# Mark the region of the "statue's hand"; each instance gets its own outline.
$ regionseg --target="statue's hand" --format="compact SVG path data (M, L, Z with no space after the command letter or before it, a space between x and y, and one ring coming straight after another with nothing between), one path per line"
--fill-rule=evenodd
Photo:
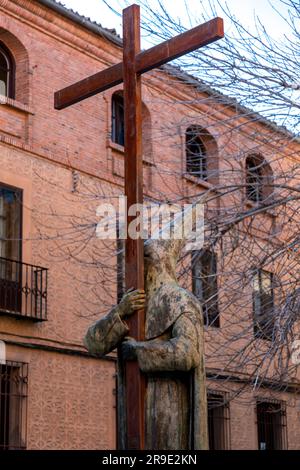
M136 360L137 358L136 352L137 346L137 342L134 338L126 337L121 346L121 352L123 360L129 361L132 360Z
M135 290L129 289L124 295L121 300L119 304L119 310L121 318L126 317L124 316L132 315L135 311L143 309L145 305L145 291L141 289L137 290Z

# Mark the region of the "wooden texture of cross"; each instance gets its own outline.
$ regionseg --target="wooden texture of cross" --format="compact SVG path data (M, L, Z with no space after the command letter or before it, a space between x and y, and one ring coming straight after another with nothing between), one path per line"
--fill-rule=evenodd
M55 109L60 110L112 87L124 82L125 141L125 191L128 207L135 203L143 203L142 126L141 74L224 37L222 18L216 18L149 49L141 52L140 47L140 7L134 4L123 10L123 62L117 64L84 79L55 93ZM128 361L125 365L126 403L126 449L143 449L145 432L144 419L145 379L139 370L138 363L134 361ZM144 289L143 239L133 240L128 236L125 245L125 283L127 288ZM144 340L144 311L139 311L127 320L131 336L138 340ZM127 227L132 219L129 215L127 221Z

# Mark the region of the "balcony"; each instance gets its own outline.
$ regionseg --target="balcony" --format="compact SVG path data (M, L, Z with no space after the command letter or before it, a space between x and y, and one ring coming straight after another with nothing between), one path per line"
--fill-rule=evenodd
M16 318L23 318L38 322L47 320L47 287L48 269L5 258L0 257L0 314L10 315Z

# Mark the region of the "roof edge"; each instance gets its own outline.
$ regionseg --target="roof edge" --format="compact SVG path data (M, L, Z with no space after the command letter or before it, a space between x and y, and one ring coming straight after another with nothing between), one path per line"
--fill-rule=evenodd
M53 0L37 0L40 4L45 6L51 9L60 14L66 18L72 21L98 35L104 37L118 46L122 48L122 40L117 34L115 30L111 30L103 27L99 24L90 20L90 19L68 8L62 4Z
M179 66L168 64L158 67L162 70L176 78L192 85L201 92L203 92L222 100L222 104L233 107L241 113L241 115L254 117L259 122L274 131L300 142L300 138L287 128L279 125L270 119L266 118L261 114L240 104L236 99L228 96L213 88L198 78L184 71ZM40 4L49 8L68 19L98 35L102 36L116 45L121 48L123 47L122 37L118 36L115 29L108 29L86 17L72 10L55 0L37 0Z

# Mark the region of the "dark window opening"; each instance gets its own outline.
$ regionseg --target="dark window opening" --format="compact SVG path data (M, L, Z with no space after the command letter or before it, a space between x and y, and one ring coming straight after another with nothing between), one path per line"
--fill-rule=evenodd
M204 317L204 322L206 326L220 327L218 300L217 264L217 259L216 254L208 250L201 250L192 252L192 286L194 295L201 301Z
M0 43L0 95L2 95L11 98L15 99L15 66L14 61L9 51L4 44Z
M117 93L112 96L112 122L111 137L113 142L118 144L124 147L125 139L125 135L124 112L124 103L123 96Z
M20 261L21 256L22 208L22 190L17 189L2 185L0 185L0 257L3 257Z
M208 175L207 172L207 153L206 148L204 144L199 135L199 129L195 128L189 128L186 132L186 171L190 174L198 177L202 179L207 180Z
M9 310L20 311L21 307L21 265L19 262L21 258L22 218L22 192L21 190L1 185L0 188L0 308L4 310Z
M274 311L274 303L273 280L273 273L260 269L254 274L253 287L253 304L254 326L254 331L255 337L263 339L270 340L274 333L275 320Z
M207 397L208 417L208 426L209 448L211 450L230 450L230 423L229 406L227 394L212 391L208 391Z
M118 303L120 302L125 292L125 242L123 239L119 239L119 224L117 224L117 299Z
M252 157L248 157L246 161L246 189L247 199L254 202L259 202L263 200L263 173L262 162L257 159Z
M257 401L257 421L258 443L258 450L283 450L287 448L287 436L286 413L285 402L267 401Z
M20 450L26 448L26 425L28 369L27 365L13 362L8 362L5 364L0 364L0 450Z

